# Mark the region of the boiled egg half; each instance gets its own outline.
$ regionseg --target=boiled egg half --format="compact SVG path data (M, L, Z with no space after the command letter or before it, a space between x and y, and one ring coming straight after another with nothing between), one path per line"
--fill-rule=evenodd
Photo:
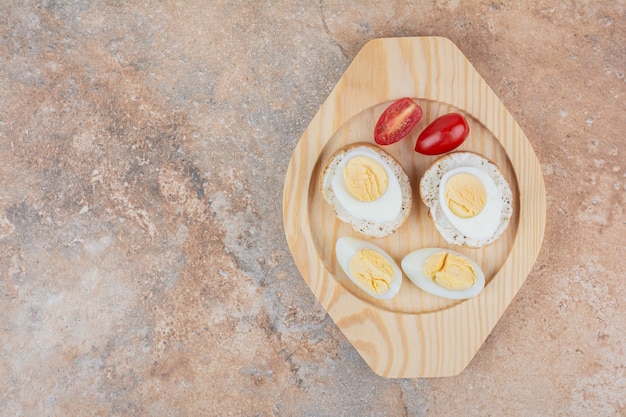
M485 283L485 276L479 265L468 257L462 254L448 249L436 248L423 248L412 252L405 256L401 262L402 269L409 279L422 290L436 296L457 300L468 299L476 296L483 290Z
M372 297L379 299L391 299L399 292L402 282L402 271L392 257L379 247L363 239L352 237L340 237L336 243L336 258L341 268L353 283L360 289Z

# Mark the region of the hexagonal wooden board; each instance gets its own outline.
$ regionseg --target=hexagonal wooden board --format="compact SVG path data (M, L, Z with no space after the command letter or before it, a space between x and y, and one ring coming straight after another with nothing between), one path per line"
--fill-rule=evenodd
M458 374L468 365L525 280L537 257L543 238L546 215L545 186L538 161L524 133L492 90L455 45L447 39L439 37L375 39L366 44L345 72L303 134L293 153L286 175L283 199L283 219L288 244L300 273L323 307L374 372L385 377L438 377ZM353 285L338 265L333 251L338 237L355 235L350 226L339 221L321 195L318 179L326 160L339 148L355 142L373 142L373 130L378 117L391 102L405 96L413 97L422 107L425 115L407 139L383 148L400 162L411 179L414 204L408 221L390 237L371 240L386 251L398 262L410 251L425 247L448 247L470 256L484 269L487 283L484 289L477 297L462 301L453 301L427 294L405 279L398 295L391 300L378 300L368 296ZM514 195L514 213L507 231L493 244L481 249L471 249L448 245L435 229L419 196L419 181L426 168L438 157L416 154L413 149L418 133L435 118L451 111L459 111L467 117L471 132L470 136L458 149L478 152L497 164L509 182Z

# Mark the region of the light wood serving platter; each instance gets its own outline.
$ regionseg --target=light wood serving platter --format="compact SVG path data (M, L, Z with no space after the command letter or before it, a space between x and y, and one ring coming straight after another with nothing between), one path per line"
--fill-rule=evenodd
M522 130L492 90L455 45L447 39L439 37L375 39L366 44L345 72L302 136L293 153L286 175L283 199L283 218L288 245L300 272L317 299L374 372L385 377L438 377L458 374L468 365L525 280L537 257L543 238L546 215L545 187L538 160ZM384 249L398 262L412 250L427 247L441 247L456 250L473 258L485 272L486 286L478 297L464 301L453 301L426 294L405 278L398 296L388 301L371 298L354 286L338 265L334 252L335 242L340 236L355 236L350 226L339 221L321 195L319 177L326 160L339 148L355 142L373 142L373 130L378 117L391 102L405 96L413 97L423 108L424 116L409 137L384 149L398 160L409 175L413 190L413 207L408 221L392 236L371 241ZM418 133L436 117L456 110L465 115L470 126L470 137L457 149L477 152L496 163L508 180L514 195L514 213L507 231L492 245L479 249L469 249L447 244L437 232L419 195L419 181L426 168L439 157L416 154L413 150Z

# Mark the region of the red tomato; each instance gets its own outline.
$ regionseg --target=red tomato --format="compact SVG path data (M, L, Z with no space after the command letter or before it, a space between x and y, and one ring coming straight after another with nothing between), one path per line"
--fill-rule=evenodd
M456 148L463 143L469 134L469 127L465 118L460 113L450 113L440 117L427 126L419 135L415 147L415 151L427 155L436 155L448 152Z
M423 112L420 106L410 98L406 97L396 101L386 108L379 118L374 131L374 138L376 143L380 145L388 145L397 142L409 134L422 117Z

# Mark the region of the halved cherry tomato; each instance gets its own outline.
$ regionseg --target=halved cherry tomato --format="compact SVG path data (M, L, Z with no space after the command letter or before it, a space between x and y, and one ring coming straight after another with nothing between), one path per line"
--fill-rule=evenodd
M376 143L380 145L388 145L397 142L409 134L422 117L423 112L420 106L410 98L406 97L396 101L386 108L379 118L374 131L374 138Z
M448 152L456 148L462 144L469 135L469 127L465 118L460 113L450 113L440 117L427 126L419 135L415 147L415 151L427 155L436 155Z

